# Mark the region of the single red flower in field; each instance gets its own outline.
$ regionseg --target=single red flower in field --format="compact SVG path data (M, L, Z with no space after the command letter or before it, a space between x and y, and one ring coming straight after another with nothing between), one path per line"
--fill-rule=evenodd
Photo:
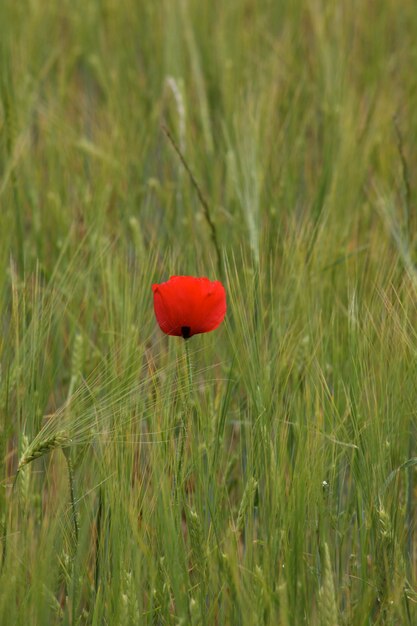
M218 281L211 281L207 278L198 278L190 276L173 276L167 282L152 285L154 300L154 307L156 318L160 327L165 334L176 336L182 336L185 340L196 334L209 332L217 328L224 319L226 311L226 294L222 283Z

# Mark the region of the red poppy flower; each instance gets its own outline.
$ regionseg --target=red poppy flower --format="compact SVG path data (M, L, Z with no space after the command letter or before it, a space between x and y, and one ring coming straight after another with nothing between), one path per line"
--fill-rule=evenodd
M167 282L152 285L154 300L154 308L157 321L162 331L168 335L181 336L186 339L196 334L209 332L217 328L224 319L226 311L226 298L225 289L220 281L211 281L207 278L198 278L190 276L173 276Z

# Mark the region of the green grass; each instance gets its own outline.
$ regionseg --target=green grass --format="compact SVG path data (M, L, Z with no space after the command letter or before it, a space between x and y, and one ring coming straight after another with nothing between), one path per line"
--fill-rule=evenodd
M234 0L99 1L3 0L0 11L0 625L244 625L317 626L413 625L417 623L416 560L417 253L416 174L417 110L417 6L414 1ZM190 387L183 340L162 335L154 319L151 285L175 274L205 275L224 281L228 300L227 320L217 331L189 340L193 383ZM208 203L208 215L186 170L161 127L168 126Z

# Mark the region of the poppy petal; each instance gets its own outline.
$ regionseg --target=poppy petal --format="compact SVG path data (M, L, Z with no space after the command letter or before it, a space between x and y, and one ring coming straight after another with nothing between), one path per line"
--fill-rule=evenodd
M204 277L200 278L189 276L172 276L167 282L153 285L154 303L155 314L159 325L163 332L170 335L181 336L188 338L195 334L210 332L219 326L225 317L226 309L226 295L223 285L218 281L212 281Z

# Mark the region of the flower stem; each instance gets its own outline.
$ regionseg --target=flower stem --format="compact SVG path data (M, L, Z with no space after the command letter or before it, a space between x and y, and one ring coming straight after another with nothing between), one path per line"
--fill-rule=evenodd
M184 339L185 347L185 361L184 384L185 392L183 398L184 405L181 414L180 422L181 430L178 455L178 462L176 474L176 484L178 490L181 484L183 461L184 457L185 442L187 437L187 418L191 404L191 396L193 384L193 380L192 367L188 341Z
M189 404L189 402L193 385L193 379L192 366L190 354L189 343L186 339L185 344L186 363L187 373L188 383L187 398Z

